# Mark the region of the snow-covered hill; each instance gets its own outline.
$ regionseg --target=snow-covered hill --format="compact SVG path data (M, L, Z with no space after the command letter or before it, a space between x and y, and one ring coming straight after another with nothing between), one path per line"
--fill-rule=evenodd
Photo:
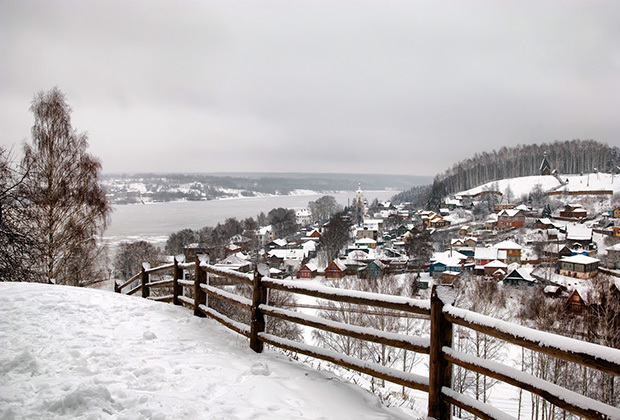
M0 419L28 418L201 419L281 419L302 418L411 419L414 413L382 407L375 396L326 372L318 372L273 351L257 354L249 349L247 340L227 330L214 321L195 317L187 309L104 291L28 283L0 283L3 303L0 307Z
M616 193L620 192L620 175L613 175L605 173L591 173L593 174L575 175L562 175L559 177L567 183L563 185L553 176L532 176L513 178L490 182L468 190L460 192L456 195L473 195L485 190L497 190L504 193L509 185L515 197L520 197L527 194L532 191L536 185L540 185L543 191L547 192L552 191L592 191L597 190L612 191Z

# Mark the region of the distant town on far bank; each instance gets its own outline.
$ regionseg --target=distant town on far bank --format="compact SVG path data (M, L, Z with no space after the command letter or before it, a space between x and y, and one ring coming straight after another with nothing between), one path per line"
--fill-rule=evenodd
M101 182L107 192L110 202L114 204L132 204L150 202L163 202L184 200L195 201L240 197L251 197L265 195L286 195L300 193L306 191L324 192L343 191L355 191L361 182L366 190L393 190L397 192L419 185L427 185L432 182L433 176L366 174L335 174L291 173L217 173L213 174L157 173L146 174L106 174L102 176Z

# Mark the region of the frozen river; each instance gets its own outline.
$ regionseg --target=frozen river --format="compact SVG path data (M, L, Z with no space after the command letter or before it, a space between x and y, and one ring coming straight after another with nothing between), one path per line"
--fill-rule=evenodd
M102 237L113 246L122 241L146 240L162 247L171 233L186 228L199 229L205 226L214 226L230 217L234 217L240 220L249 217L255 217L261 212L267 213L274 208L281 207L297 209L307 207L308 203L326 195L332 195L343 207L355 198L355 191L327 194L313 194L303 195L258 197L202 201L189 201L147 204L141 205L122 205L114 206L110 225ZM364 191L365 197L370 202L376 198L382 201L387 200L398 192L396 191Z

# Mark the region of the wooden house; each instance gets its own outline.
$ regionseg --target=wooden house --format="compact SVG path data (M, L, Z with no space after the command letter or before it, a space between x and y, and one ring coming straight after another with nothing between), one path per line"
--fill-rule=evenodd
M587 218L587 211L578 204L566 204L563 209L559 211L559 216L563 218L578 219Z
M573 255L575 256L566 257L559 259L560 267L560 274L571 277L586 279L594 277L598 272L598 265L600 261L598 259L583 255Z
M536 219L535 226L536 228L541 229L549 229L554 228L554 225L552 221L548 218L538 218L540 219Z
M315 277L317 273L318 270L316 265L312 263L308 263L304 265L303 265L297 273L296 277L298 278L296 279L311 279Z
M250 262L240 254L230 254L224 259L216 264L215 263L215 267L232 270L245 273L250 272L252 266Z
M575 288L571 293L567 301L566 305L566 309L571 312L579 314L584 314L587 309L587 305L586 301L580 292Z
M485 265L484 266L484 276L491 276L499 278L497 279L503 278L506 274L507 268L507 264L499 260L494 260Z
M509 240L505 240L493 246L500 251L506 251L506 257L504 261L507 264L517 263L521 264L521 255L522 247L518 244Z
M488 230L493 230L497 228L498 222L498 215L492 212L484 222L485 229Z
M592 242L593 237L592 234L592 229L586 227L579 224L570 224L567 226L566 241L567 245L571 248L575 248L590 249ZM575 246L578 244L579 246Z
M430 262L429 268L429 272L432 277L436 279L440 278L444 272L447 272L459 274L462 272L462 268L467 258L468 257L455 251L453 252L447 251L449 252L435 253Z
M502 250L492 247L476 247L475 250L474 259L475 263L474 270L476 274L487 274L485 269L486 265L493 261L498 260L505 264L506 258L506 251Z
M345 264L340 260L336 259L329 264L325 270L325 278L343 278L346 274L347 268Z
M506 209L501 211L496 215L498 216L497 227L498 229L502 229L519 228L525 226L525 214L521 210L515 209Z
M358 271L358 275L362 278L375 279L381 278L387 270L387 265L383 263L379 260L375 260L371 262L366 266Z
M620 243L611 246L606 248L607 253L606 262L607 267L612 269L616 269L620 268Z
M616 218L620 218L620 207L616 207L608 212L609 217Z
M531 286L536 284L536 279L523 269L519 267L514 269L507 274L503 279L503 284L506 285L518 287L523 286Z

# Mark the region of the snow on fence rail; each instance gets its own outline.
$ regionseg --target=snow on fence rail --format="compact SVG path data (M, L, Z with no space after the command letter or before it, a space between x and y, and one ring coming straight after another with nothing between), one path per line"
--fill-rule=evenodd
M428 417L440 419L449 419L451 404L484 419L503 419L512 417L496 408L455 391L451 387L453 365L497 379L542 397L554 405L585 418L598 419L620 419L620 409L610 406L508 366L456 351L452 347L453 324L465 327L535 351L573 362L614 375L620 375L620 350L542 332L452 306L454 297L450 286L433 286L430 302L402 297L332 288L314 284L303 284L288 280L276 280L261 276L258 272L246 274L218 268L197 260L191 263L175 263L153 268L143 266L142 271L120 285L115 282L115 292L121 293L133 283L140 281L139 285L129 290L127 294L142 292L142 297L160 301L166 301L191 308L196 316L208 316L249 339L251 349L262 353L264 343L323 360L397 384L428 392ZM415 314L430 317L430 338L402 335L333 321L270 305L267 300L269 289L311 296L323 299L400 312L404 315ZM349 337L391 346L429 355L429 376L425 377L341 354L333 351L279 337L265 332L265 316L276 318ZM209 302L210 298L226 302L251 313L250 326L235 320L211 307ZM252 299L237 295L210 284L210 275L235 281L252 287ZM150 290L164 286L172 287L172 294L151 297ZM150 282L150 275L171 272L173 278ZM193 270L193 280L186 280L183 276L184 270Z

